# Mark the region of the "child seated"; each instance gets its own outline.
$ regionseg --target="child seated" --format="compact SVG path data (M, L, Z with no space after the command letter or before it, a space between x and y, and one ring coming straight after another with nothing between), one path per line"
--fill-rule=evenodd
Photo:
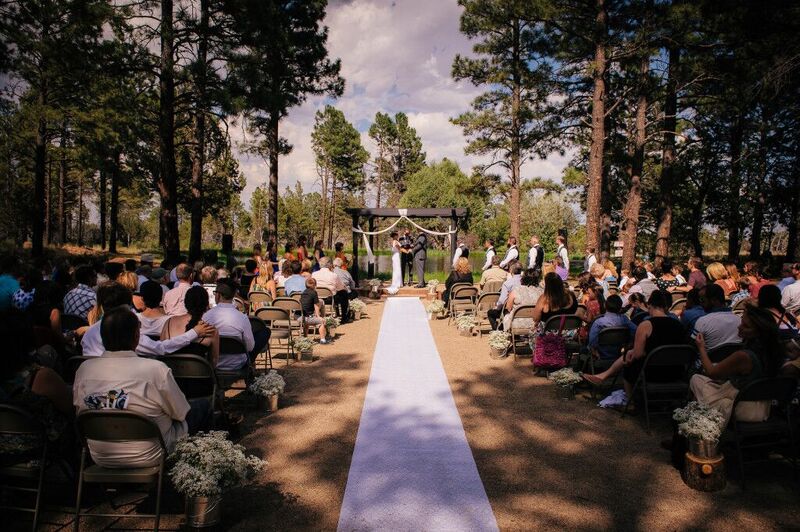
M733 306L740 301L751 298L750 289L751 281L746 277L741 277L738 282L738 292L733 293L731 296L731 306Z
M319 298L316 290L317 282L313 277L308 277L305 282L306 288L301 295L300 300L303 315L302 319L303 327L303 334L307 335L309 325L315 326L319 326L320 343L323 344L329 343L326 339L327 334L325 326L325 320L321 316L322 303Z

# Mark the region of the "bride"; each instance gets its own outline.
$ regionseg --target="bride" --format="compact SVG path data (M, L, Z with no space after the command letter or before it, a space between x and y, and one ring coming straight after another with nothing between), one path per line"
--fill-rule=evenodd
M398 233L394 231L390 233L392 254L392 283L387 290L388 293L393 295L396 294L403 285L401 262L401 246L398 240Z

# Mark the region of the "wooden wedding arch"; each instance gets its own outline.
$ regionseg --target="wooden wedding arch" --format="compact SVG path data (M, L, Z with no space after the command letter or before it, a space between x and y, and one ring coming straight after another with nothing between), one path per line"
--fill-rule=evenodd
M451 257L455 254L457 242L457 229L460 221L468 216L467 208L412 208L406 209L384 208L346 208L346 212L352 216L352 228L361 228L362 217L367 219L367 232L375 232L375 219L407 217L411 218L428 218L449 219L451 225L455 231L451 240ZM354 279L358 280L359 268L358 264L359 242L362 237L361 233L353 230L353 259L352 274ZM368 264L368 277L374 277L374 264ZM368 235L370 247L374 249L374 235Z

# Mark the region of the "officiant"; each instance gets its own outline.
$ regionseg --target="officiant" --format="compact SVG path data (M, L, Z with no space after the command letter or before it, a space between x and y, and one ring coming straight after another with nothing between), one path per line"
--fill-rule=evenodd
M421 231L414 244L412 250L415 269L418 281L417 288L424 288L425 286L424 273L427 256L427 237L425 233Z
M408 273L408 283L409 285L413 284L413 254L410 252L414 244L414 240L412 237L408 228L406 228L398 240L403 251L401 254L401 263L402 279L405 284L406 272Z

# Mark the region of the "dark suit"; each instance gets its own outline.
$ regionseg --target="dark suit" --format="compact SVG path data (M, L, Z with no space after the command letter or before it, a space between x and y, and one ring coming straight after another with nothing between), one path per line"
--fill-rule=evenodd
M412 249L414 260L415 269L419 286L425 286L424 275L424 270L427 257L427 237L425 233L420 233L416 240Z
M413 257L411 253L401 253L400 257L401 259L401 275L404 284L406 281L406 271L408 274L408 283L410 284L413 279L413 269L412 267ZM403 250L411 250L414 242L413 237L409 234L407 237L404 233L398 240Z

